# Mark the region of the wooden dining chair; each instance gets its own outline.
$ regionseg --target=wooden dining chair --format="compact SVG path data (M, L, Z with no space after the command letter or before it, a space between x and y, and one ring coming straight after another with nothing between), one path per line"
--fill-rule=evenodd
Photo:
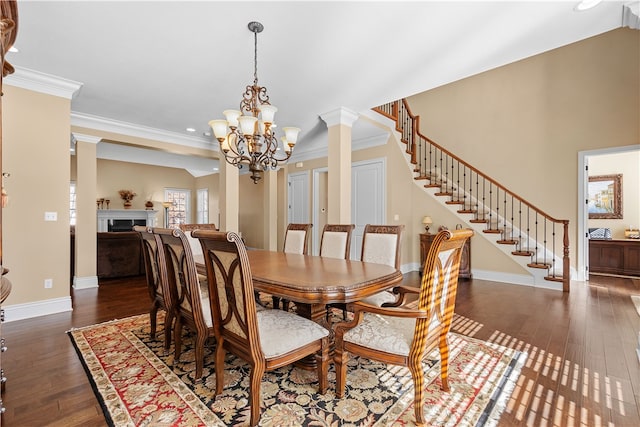
M208 289L200 286L191 248L185 234L179 229L154 228L153 232L159 237L161 248L159 255L161 273L168 286L176 294L174 336L176 361L180 358L182 347L182 330L183 324L196 333L195 345L196 380L202 378L204 358L204 346L208 338L215 337L212 310Z
M320 251L319 255L325 257L347 259L349 258L351 243L351 234L356 225L352 224L325 224L321 238ZM334 307L342 308L343 312L343 318L346 318L346 308L345 304L328 304L326 316L328 321L331 308Z
M361 261L384 264L400 269L402 235L405 227L404 225L377 225L367 224L364 229L362 242ZM383 303L395 301L396 297L388 291L383 291L362 300L366 303L381 306Z
M193 236L198 238L202 245L210 292L214 308L214 327L217 344L215 365L216 375L216 395L222 393L224 385L224 368L225 350L247 361L251 367L249 386L249 402L251 406L250 425L255 426L259 422L261 401L260 392L261 382L264 372L290 364L307 356L315 354L320 394L326 393L329 356L329 331L315 322L292 313L276 309L257 310L251 271L245 246L238 234L231 232L226 233L198 230L193 232Z
M441 373L442 389L449 392L448 371L449 353L447 336L450 329L454 311L462 246L474 234L471 229L450 231L446 230L438 233L427 256L420 288L405 286L394 287L394 292L401 296L395 307L380 307L360 302L351 304L355 316L353 321L335 324L335 341L336 393L339 398L343 397L345 392L347 363L349 354L355 355L409 368L414 384L414 404L416 421L420 424L425 423L423 409L424 384L423 359L438 346L441 360ZM417 308L410 308L403 304L408 294L418 295Z
M136 226L132 229L137 232L140 236L143 249L143 256L145 268L147 287L151 301L150 314L150 336L155 339L157 324L157 314L160 309L165 311L164 332L164 345L165 351L169 349L171 341L171 332L175 315L175 297L169 289L165 289L166 283L161 279L159 253L158 248L162 247L157 236L153 233L152 228L143 226Z
M352 224L325 224L322 232L319 255L325 257L348 259L351 246L351 234L356 225Z
M314 224L306 224L290 223L287 227L284 240L283 248L283 252L288 253L308 255L308 243L311 229ZM280 298L276 296L272 296L273 307L277 309L280 305ZM283 310L288 311L289 307L289 300L282 299L282 306Z

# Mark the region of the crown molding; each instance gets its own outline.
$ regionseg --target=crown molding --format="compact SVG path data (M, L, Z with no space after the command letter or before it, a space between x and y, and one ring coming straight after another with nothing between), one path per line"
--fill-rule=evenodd
M383 145L385 145L389 138L389 132L369 137L361 138L352 141L352 151L357 151ZM311 160L312 159L323 158L328 156L328 148L326 145L318 148L301 151L295 151L288 163Z
M71 111L71 125L74 126L119 134L169 143L196 148L217 151L218 144L199 137L183 135L179 133L144 126L122 121L115 120L89 114Z
M63 98L72 99L76 96L83 85L82 83L67 79L17 66L15 66L15 72L3 79L3 83L13 86Z

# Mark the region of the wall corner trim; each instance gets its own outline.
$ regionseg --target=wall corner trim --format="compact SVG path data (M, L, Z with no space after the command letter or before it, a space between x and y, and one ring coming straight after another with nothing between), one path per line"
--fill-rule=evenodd
M80 277L74 276L73 282L73 286L74 290L86 289L93 288L98 288L98 277L94 276Z

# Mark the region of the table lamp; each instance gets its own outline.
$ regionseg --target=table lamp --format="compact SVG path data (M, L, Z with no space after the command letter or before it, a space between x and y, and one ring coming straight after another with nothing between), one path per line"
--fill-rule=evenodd
M422 220L422 222L425 226L425 232L428 233L430 225L433 223L431 218L428 216L424 216Z

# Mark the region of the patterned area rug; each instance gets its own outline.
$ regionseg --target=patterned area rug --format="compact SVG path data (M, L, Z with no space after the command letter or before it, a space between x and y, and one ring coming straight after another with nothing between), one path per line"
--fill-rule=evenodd
M174 360L173 349L166 355L162 347L162 325L160 318L156 340L149 339L149 315L142 315L69 331L71 339L87 372L109 424L119 426L204 426L247 425L249 420L248 393L248 364L228 354L225 364L225 392L215 398L214 341L206 347L204 375L201 381L192 380L195 367L192 335L185 335L185 349L179 361ZM261 389L263 404L260 426L403 426L414 425L412 381L408 369L352 357L348 367L348 383L345 397L339 400L335 395L335 373L331 364L328 389L325 395L318 395L316 373L289 366L265 374ZM430 426L471 426L496 424L513 389L526 355L503 347L452 333L450 337L450 393L440 391L438 354L425 361L426 377L426 404L424 410Z

